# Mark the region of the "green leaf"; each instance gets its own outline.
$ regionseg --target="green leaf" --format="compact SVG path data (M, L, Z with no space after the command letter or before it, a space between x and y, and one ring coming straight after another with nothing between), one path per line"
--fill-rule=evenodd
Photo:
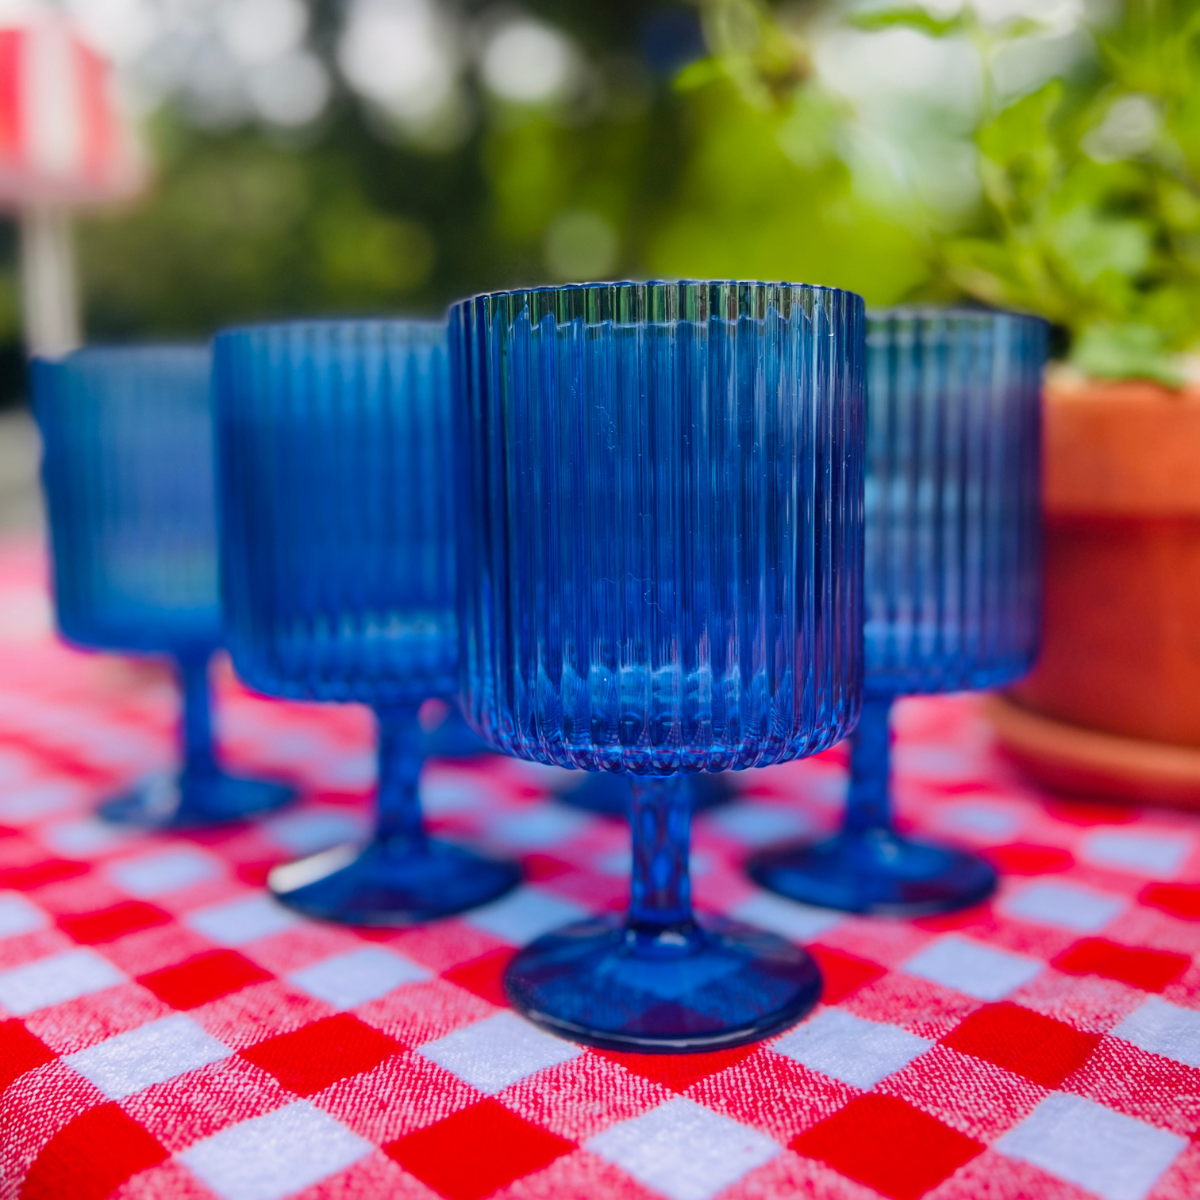
M998 40L1011 40L1048 33L1053 28L1046 23L1031 17L1021 17L1007 21L992 30L992 37Z
M1054 78L1038 89L1005 108L989 123L979 130L977 141L982 152L999 163L1010 163L1019 159L1031 157L1040 148L1053 146L1052 121L1063 102L1064 88L1062 79Z
M1168 351L1163 333L1156 328L1145 324L1127 323L1118 325L1096 324L1084 328L1074 342L1070 357L1071 362L1089 376L1106 379L1148 379L1172 388L1180 388L1185 380L1178 358Z
M722 63L717 58L707 57L688 64L674 76L673 86L676 91L684 93L698 90L719 79L725 78L727 73Z
M961 33L967 28L968 18L961 13L946 18L938 17L917 5L898 8L871 9L850 15L850 23L859 29L867 31L876 31L895 28L906 28L918 31L932 37L942 37Z
M1085 285L1095 285L1106 272L1129 279L1143 273L1149 261L1151 252L1150 231L1143 222L1127 218L1110 218L1099 215L1094 210L1080 206L1072 209L1056 222L1052 231L1052 246L1076 280Z

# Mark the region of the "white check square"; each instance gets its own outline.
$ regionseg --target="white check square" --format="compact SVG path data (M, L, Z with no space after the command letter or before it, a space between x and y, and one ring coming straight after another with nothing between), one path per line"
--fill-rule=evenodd
M1074 884L1049 882L1038 882L1030 885L1004 899L999 906L1004 913L1028 921L1085 933L1097 933L1128 908L1128 900Z
M180 848L114 863L108 870L109 877L129 894L141 898L148 898L166 894L217 878L221 873L220 864L211 856L197 850Z
M847 918L841 913L809 906L762 891L756 891L732 910L729 916L754 926L766 929L795 942L805 943L844 923Z
M48 920L40 909L17 893L0 893L0 939L18 936L44 927Z
M591 821L585 814L554 803L546 802L517 812L507 812L490 823L488 829L492 840L514 849L535 850L557 845L579 834Z
M463 919L475 927L516 945L523 945L557 927L590 915L582 906L534 886L524 886L499 900L466 914Z
M671 1200L708 1200L781 1153L781 1147L767 1136L685 1098L677 1097L642 1115L611 1126L585 1143L585 1149L622 1169L640 1183L667 1196Z
M997 1140L993 1149L1012 1158L1026 1161L1069 1183L1075 1184L1106 1200L1142 1200L1187 1144L1187 1139L1116 1112L1081 1097L1056 1092L1041 1102L1025 1120Z
M814 824L805 814L790 806L749 801L743 801L720 809L707 817L707 823L725 835L749 847L756 847L791 838L798 838L811 832Z
M306 1188L355 1163L372 1151L372 1145L305 1100L297 1102L268 1114L238 1123L192 1145L178 1156L185 1166L223 1200L278 1200Z
M261 829L270 837L294 855L301 856L314 853L344 842L360 842L369 834L369 826L360 816L337 809L327 808L285 813L262 822Z
M20 787L0 798L0 817L6 824L25 825L39 822L52 813L69 808L81 801L84 794L80 786L66 780L43 780Z
M934 1044L896 1026L866 1020L836 1008L828 1008L790 1032L772 1046L773 1050L811 1069L864 1090L869 1090L883 1079L899 1070Z
M1200 1069L1200 1011L1184 1008L1171 1004L1156 996L1151 996L1112 1030L1112 1035L1127 1041L1147 1052L1163 1056Z
M1008 809L985 801L964 801L943 808L936 817L937 823L943 828L957 832L976 835L987 838L998 838L1011 837L1020 826L1020 819Z
M67 856L86 857L103 853L115 847L128 843L133 835L130 830L106 823L94 817L84 817L74 820L62 821L43 828L40 834L44 842L59 853Z
M229 1057L232 1052L185 1015L175 1014L111 1038L64 1058L65 1062L92 1082L110 1099L118 1100L156 1084Z
M349 1009L383 996L400 986L429 979L430 973L404 957L381 947L368 946L319 961L288 975L289 980L311 995L341 1010Z
M1173 879L1192 849L1191 840L1185 836L1116 830L1099 830L1091 833L1082 840L1081 855L1085 860L1097 865L1116 868L1158 879Z
M109 961L90 949L81 948L31 962L0 974L0 1004L15 1016L23 1016L42 1008L65 1002L123 983L126 977Z
M229 947L240 946L283 931L300 923L301 918L266 895L252 895L243 898L191 912L183 918L184 923L215 943Z
M958 935L951 934L934 941L904 963L901 969L906 973L964 993L981 1000L993 1001L1001 999L1032 980L1045 968L1039 959L998 949Z
M502 1012L419 1047L419 1053L487 1095L494 1095L514 1083L547 1068L572 1060L583 1053L579 1047L543 1032L509 1012Z

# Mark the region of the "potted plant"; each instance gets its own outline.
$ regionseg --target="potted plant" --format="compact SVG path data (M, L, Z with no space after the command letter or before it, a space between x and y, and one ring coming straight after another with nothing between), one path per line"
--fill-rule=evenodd
M1050 370L1045 397L1045 616L1043 656L1031 676L988 704L1002 743L1042 780L1058 788L1125 799L1152 798L1200 805L1200 371L1190 381L1188 353L1200 350L1200 14L1193 0L1125 0L1098 26L1077 27L1069 36L1086 49L1046 83L1017 97L1000 84L1022 57L1066 41L1039 17L982 17L970 2L943 16L944 6L856 7L847 18L861 30L904 29L971 42L980 64L980 95L971 135L981 197L974 211L958 225L926 212L927 274L912 296L974 302L1040 313L1054 324L1060 361ZM823 97L809 51L830 7L817 4L777 11L762 0L701 0L714 57L691 73L724 71L761 110L802 121L805 135L791 140L808 148L836 146L842 114ZM902 224L918 206L896 202L894 216Z
M983 302L1039 312L1062 330L1066 363L1050 372L1045 397L1045 619L1042 655L1032 675L988 704L1001 741L1036 777L1060 789L1122 799L1152 799L1200 805L1200 382L1189 378L1187 353L1200 347L1200 13L1186 0L1129 0L1109 27L1092 31L1094 50L1084 68L999 109L985 89L984 114L975 134L983 196L980 227L945 241L944 276L960 291ZM1007 40L1024 32L1019 23L989 30L967 8L946 22L908 11L874 15L876 21L918 22L930 33L962 32L976 40L986 69Z

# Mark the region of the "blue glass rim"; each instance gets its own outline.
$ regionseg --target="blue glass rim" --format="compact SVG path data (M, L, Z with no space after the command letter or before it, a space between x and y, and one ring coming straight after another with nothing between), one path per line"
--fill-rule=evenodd
M214 336L214 342L237 336L253 335L325 333L338 330L364 330L372 328L407 329L426 331L432 334L445 334L446 317L414 317L391 315L302 318L242 323L221 327Z
M900 305L879 308L870 307L865 311L869 326L877 322L909 321L924 324L975 322L982 327L1007 322L1022 323L1032 328L1041 327L1049 329L1049 323L1045 318L1030 312L1000 308L975 308L960 306L941 306L930 304ZM871 331L868 326L868 337Z
M56 368L76 364L87 364L93 361L106 364L118 362L123 359L138 362L165 353L194 353L207 351L209 347L208 341L201 339L190 341L183 339L170 340L102 343L90 343L59 356L36 355L29 361L43 368Z
M613 298L638 297L669 299L673 292L677 297L692 293L698 296L716 289L731 291L737 296L758 295L765 302L757 306L763 314L771 305L770 301L776 296L843 296L856 300L865 312L865 300L855 292L827 285L788 281L768 281L741 279L679 279L624 280L568 283L556 285L543 285L483 292L459 299L450 305L450 311L478 303L524 302L526 306L532 301L551 297L568 299L577 296L606 295ZM710 312L665 311L651 316L635 311L628 319L699 319L714 315ZM599 319L612 319L612 314L606 314ZM740 311L726 316L746 315Z

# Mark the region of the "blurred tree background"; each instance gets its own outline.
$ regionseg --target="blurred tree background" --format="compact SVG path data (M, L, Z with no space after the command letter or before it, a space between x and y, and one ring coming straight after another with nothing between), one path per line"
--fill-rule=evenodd
M1153 375L1162 353L1188 347L1200 318L1183 313L1199 275L1200 211L1194 180L1168 190L1170 172L1191 171L1197 145L1150 178L1099 187L1096 174L1147 155L1167 92L1190 80L1199 26L1190 0L939 0L897 7L843 0L522 0L178 0L63 0L114 60L142 117L154 169L151 188L132 208L81 218L76 229L89 335L93 339L200 336L227 322L308 313L439 312L453 297L494 287L585 278L676 276L794 279L853 287L876 306L919 297L1054 307L1048 314L1085 345L1093 327L1117 330L1102 346L1120 374L1133 356ZM1133 10L1162 10L1180 41L1171 83L1150 81L1134 50L1115 119L1111 53ZM1172 276L1172 325L1127 311L1162 275L1161 228L1128 212L1151 197L1170 211L1187 270ZM0 240L0 384L9 398L22 388L10 230ZM1129 295L1088 308L1097 286ZM1054 215L1032 212L1057 187ZM1065 182L1061 161L1085 166Z

